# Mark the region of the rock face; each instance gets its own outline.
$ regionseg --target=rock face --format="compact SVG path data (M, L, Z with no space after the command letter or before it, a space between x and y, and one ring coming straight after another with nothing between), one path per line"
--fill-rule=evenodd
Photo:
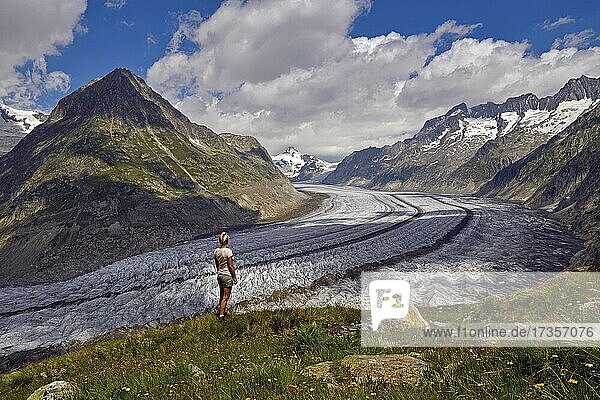
M480 189L478 195L493 196L522 201L527 205L534 208L545 208L553 211L567 223L586 240L587 250L576 257L574 264L579 268L600 270L600 186L600 104L582 115L570 126L523 158L499 171L494 178Z
M523 157L562 131L586 111L594 107L600 98L600 78L582 77L570 80L556 95L540 98L531 93L508 99L502 104L488 103L469 108L463 103L452 108L446 114L427 121L422 128L413 138L380 148L370 148L356 152L345 158L331 174L325 179L325 183L344 184L376 188L461 193L472 193L494 177L497 172Z
M262 217L275 214L304 199L272 163L258 142L252 138L221 137L206 127L193 123L130 71L118 68L105 77L93 81L61 100L44 123L36 127L11 151L0 158L0 284L29 283L66 279L130 255L154 249L229 226L253 223Z
M273 160L275 164L282 172L286 176L293 182L322 182L336 167L338 163L332 163L319 159L313 155L302 153L293 147L288 147L283 153L273 156Z
M4 154L11 150L20 140L36 126L42 123L48 116L40 112L19 110L2 104L0 104L0 155Z

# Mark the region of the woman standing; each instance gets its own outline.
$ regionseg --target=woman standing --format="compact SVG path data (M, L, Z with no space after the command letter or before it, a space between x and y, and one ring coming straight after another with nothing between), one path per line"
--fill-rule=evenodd
M229 236L225 231L219 235L219 247L214 252L214 257L217 270L217 279L220 289L219 312L219 320L224 319L228 300L231 293L232 286L237 283L237 279L233 259L233 253L228 247Z

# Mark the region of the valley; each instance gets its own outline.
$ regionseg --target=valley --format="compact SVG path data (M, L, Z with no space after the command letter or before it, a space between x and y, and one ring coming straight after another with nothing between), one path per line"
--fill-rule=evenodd
M546 213L528 210L511 203L465 196L399 192L382 192L359 188L301 184L295 186L302 191L328 195L319 209L307 215L284 222L250 227L229 232L241 283L234 289L232 304L241 309L320 306L330 304L357 306L360 271L369 270L436 271L474 270L499 271L555 271L564 269L582 244ZM67 342L82 341L122 328L140 326L154 326L212 311L218 294L211 252L216 245L216 238L211 236L123 259L89 273L61 282L0 288L0 355L5 365L19 359L19 355Z

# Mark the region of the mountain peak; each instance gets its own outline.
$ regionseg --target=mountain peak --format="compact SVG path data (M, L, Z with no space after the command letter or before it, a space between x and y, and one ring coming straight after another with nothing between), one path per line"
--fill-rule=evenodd
M320 159L313 155L300 152L299 150L292 146L288 146L283 153L272 156L273 162L286 177L293 181L307 181L320 182L335 169L338 163L331 163Z
M300 153L300 151L293 146L288 146L284 151L284 153L291 154Z
M461 103L456 105L449 110L445 115L446 116L452 116L457 115L460 113L467 113L468 111L468 106L463 102Z
M144 80L125 68L118 68L103 77L91 81L79 89L62 99L51 113L49 120L55 122L62 119L85 118L97 117L113 119L117 118L131 125L137 126L151 124L162 126L170 126L173 118L187 120L185 116L178 111L163 98L146 84Z
M582 74L579 78L571 78L549 101L550 106L554 107L559 103L563 101L574 100L581 100L587 98L592 99L596 99L600 98L600 78L592 78Z
M120 68L115 68L115 69L105 76L105 78L108 78L116 76L123 76L130 77L130 78L135 76L129 69L122 67L118 67Z

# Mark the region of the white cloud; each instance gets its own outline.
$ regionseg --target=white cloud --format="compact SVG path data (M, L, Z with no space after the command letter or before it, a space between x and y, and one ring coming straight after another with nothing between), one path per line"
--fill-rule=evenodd
M49 73L45 77L44 82L44 86L46 90L53 91L57 91L63 93L69 89L70 85L70 78L67 74L62 71L54 71Z
M119 10L127 4L127 0L107 0L104 4L105 7L114 9Z
M599 39L596 33L591 29L587 29L579 32L571 33L567 34L560 38L555 39L552 45L552 49L559 49L571 47L576 48L582 48L588 46Z
M466 38L454 42L449 50L436 57L425 67L421 70L417 78L406 82L397 99L398 105L406 110L432 116L446 111L450 102L457 103L463 101L473 105L489 101L501 102L509 97L529 92L533 92L540 96L552 94L556 91L569 79L585 73L596 76L600 74L600 48L593 48L579 51L573 48L548 51L537 57L528 54L529 45L525 42L519 43L511 43L499 40L488 39L480 41L475 39Z
M380 36L351 38L348 34L356 17L369 8L369 2L347 0L335 2L314 0L301 1L252 0L226 2L210 18L182 21L167 54L148 69L148 82L194 120L218 131L230 131L257 136L271 151L278 151L289 145L332 159L371 145L383 145L414 134L426 119L444 112L461 100L473 105L485 101L502 101L507 97L531 91L543 95L556 91L570 78L583 74L600 75L600 48L553 50L537 56L530 55L527 42L511 43L495 39L478 40L464 37L481 25L462 25L454 21L445 21L432 32L405 36L395 32ZM185 39L196 50L185 52L180 50Z
M136 24L132 21L122 20L118 23L121 25L127 28L130 28L134 26Z
M564 16L566 17L560 17L554 21L550 20L545 20L543 26L542 24L542 29L549 31L557 28L564 25L570 24L575 22L575 19L572 18L568 16Z
M14 88L9 99L9 104L20 106L23 108L30 108L34 105L34 100L40 96L45 91L53 91L63 93L69 89L70 85L70 77L62 71L58 71L48 72L46 62L43 56L31 62L31 67L25 71L18 74L18 84Z
M167 47L169 52L174 52L179 50L182 41L187 38L191 38L194 32L198 27L200 23L203 19L199 11L195 10L190 10L189 12L182 14L177 15L179 26L177 30L173 35Z
M148 45L155 45L157 42L156 37L151 33L147 33L146 40Z
M68 89L69 79L63 71L55 71L48 73L44 56L59 54L59 48L73 42L74 29L81 29L80 20L86 7L86 0L32 0L28 1L14 0L3 0L0 16L0 100L17 106L31 107L44 90L64 91ZM29 62L30 68L22 67Z

